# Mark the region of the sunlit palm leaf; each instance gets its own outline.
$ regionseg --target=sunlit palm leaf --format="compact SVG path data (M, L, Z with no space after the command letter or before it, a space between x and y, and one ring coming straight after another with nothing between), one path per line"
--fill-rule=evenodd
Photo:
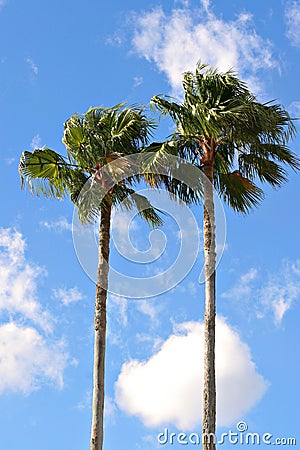
M27 186L32 193L38 195L42 195L48 197L57 197L61 198L65 195L67 187L67 181L69 176L70 170L66 162L63 157L54 151L48 148L43 148L39 149L35 149L33 152L25 151L22 154L19 165L19 172L21 179L21 183L22 187Z

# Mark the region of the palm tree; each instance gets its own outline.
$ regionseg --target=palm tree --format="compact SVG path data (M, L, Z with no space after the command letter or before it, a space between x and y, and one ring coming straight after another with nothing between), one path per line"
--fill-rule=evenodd
M129 162L125 155L137 154L147 143L154 124L145 115L141 107L126 107L123 103L111 108L96 107L91 109L84 115L74 114L65 124L63 139L67 152L66 158L48 148L36 149L32 152L24 151L20 159L19 170L23 187L27 185L33 194L53 198L61 198L68 196L78 208L79 219L83 222L91 222L100 214L100 223L98 249L98 263L94 323L94 370L92 412L92 422L90 450L101 450L103 445L104 378L106 337L106 308L108 284L110 231L111 212L113 206L121 203L128 209L136 206L139 214L153 227L160 226L162 222L157 212L145 197L135 193L133 187L139 180L138 176L124 177L128 171Z
M203 171L204 221L203 227L204 241L205 277L204 351L203 427L203 450L215 450L214 440L216 423L215 347L216 283L216 255L213 186L224 201L237 212L246 213L263 199L263 189L254 183L256 177L261 183L267 183L275 188L281 185L288 177L283 165L287 165L296 170L300 167L299 158L287 148L287 142L295 135L295 127L287 111L282 106L272 102L260 103L248 89L245 83L239 80L233 71L221 73L198 62L195 73L185 72L183 81L184 95L183 101L179 103L166 96L154 96L150 102L164 115L169 114L176 124L176 131L169 141L176 145L166 145L159 150L161 154L176 149L178 156L194 164Z

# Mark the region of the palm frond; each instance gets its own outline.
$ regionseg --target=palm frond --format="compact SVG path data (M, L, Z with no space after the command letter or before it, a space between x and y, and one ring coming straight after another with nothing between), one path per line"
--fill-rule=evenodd
M61 198L65 196L67 189L67 185L66 180L72 170L61 155L48 148L40 148L33 151L34 152L24 151L21 156L18 168L21 180L21 188L29 187L30 192L38 196L42 195L46 197L52 198L56 197Z
M274 102L259 103L256 98L232 70L222 73L199 62L195 72L184 72L183 82L184 96L183 101L179 102L172 98L160 95L152 97L151 103L163 115L169 115L173 120L177 128L172 137L179 156L201 168L210 159L214 159L214 184L228 204L238 211L244 212L259 202L262 197L262 191L253 183L257 177L261 183L267 183L274 187L280 186L287 178L286 166L296 170L300 169L300 158L287 148L287 142L295 136L296 130L293 120L283 106ZM163 146L159 149L154 149L158 154L158 160L161 155Z
M219 192L225 203L232 207L234 211L243 213L244 214L248 213L251 208L258 205L264 196L263 191L250 180L243 176L237 171L230 173L220 173L218 177L217 186Z
M283 182L287 181L287 173L280 165L269 159L264 158L259 155L252 153L247 154L241 154L238 159L240 172L246 177L252 180L257 177L261 182L265 182L269 183L273 187L280 186Z

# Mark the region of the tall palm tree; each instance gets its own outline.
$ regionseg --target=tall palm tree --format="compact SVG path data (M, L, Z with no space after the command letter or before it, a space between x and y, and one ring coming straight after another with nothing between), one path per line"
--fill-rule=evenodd
M106 337L106 309L108 282L109 260L110 226L112 207L120 203L128 209L136 206L139 214L153 227L160 226L162 222L157 212L145 197L136 193L133 188L139 177L130 176L122 180L122 174L127 174L129 161L125 156L138 153L148 142L149 136L154 125L145 115L141 107L126 107L123 103L111 108L96 107L91 109L84 115L74 114L65 124L63 139L67 152L66 158L48 148L36 149L32 152L24 151L20 159L19 170L23 187L27 185L33 194L61 198L68 196L78 208L79 219L83 222L91 222L100 214L100 222L98 252L98 263L94 323L94 369L90 450L101 450L103 445L104 378Z
M253 182L258 179L260 184L267 183L275 188L281 185L288 177L283 165L287 165L296 170L300 167L298 157L287 148L288 141L295 135L295 127L287 111L282 106L271 102L261 104L249 90L244 82L240 81L233 71L221 73L198 62L195 73L185 72L183 82L184 96L183 101L179 103L166 96L154 96L150 102L164 115L169 114L176 124L176 131L169 141L178 144L162 146L158 152L176 151L180 157L191 162L201 169L204 175L202 179L203 188L204 218L203 228L204 240L205 280L204 349L203 428L203 450L215 450L214 441L216 422L215 346L216 284L216 255L213 186L222 199L237 212L246 213L263 199L263 190Z

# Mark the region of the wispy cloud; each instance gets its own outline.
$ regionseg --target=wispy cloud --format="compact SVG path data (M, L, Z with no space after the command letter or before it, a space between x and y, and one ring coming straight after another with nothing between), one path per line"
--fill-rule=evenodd
M149 61L154 62L160 71L165 73L174 93L178 93L181 87L182 73L188 70L193 70L198 60L216 67L223 71L233 68L238 71L240 76L246 79L252 89L258 90L260 86L257 76L260 69L272 69L278 66L273 54L271 42L260 36L255 29L251 14L245 13L240 14L235 20L227 21L215 15L210 9L209 0L202 0L202 10L197 10L190 8L186 5L172 9L171 13L167 13L160 7L156 7L150 11L135 17L135 28L132 43L134 49L140 56L145 58Z
M124 297L112 294L109 294L108 299L107 306L108 318L107 335L108 339L112 344L120 346L124 345L123 338L123 333L128 324L128 300Z
M291 103L289 107L289 110L291 114L298 118L300 117L300 101L295 101Z
M128 304L128 300L124 297L112 294L109 295L108 303L108 307L109 313L118 323L124 327L126 327L128 323L128 317L127 312Z
M232 299L236 301L242 300L244 305L248 302L251 302L252 308L258 318L262 318L271 313L275 324L279 325L282 321L285 315L300 296L300 261L293 262L283 261L280 268L275 274L271 273L266 273L256 268L252 268L240 277L232 288L222 294L222 297Z
M5 158L5 163L8 165L12 165L16 160L17 159L13 157L11 158Z
M300 1L287 1L285 10L286 30L286 34L289 39L294 46L300 46Z
M252 293L255 286L254 283L258 276L259 272L257 268L250 268L247 272L240 276L238 280L232 288L222 294L222 297L226 298L230 298L235 300L239 300L246 297L249 297Z
M186 322L176 326L173 334L162 344L161 348L146 361L132 360L124 364L115 386L115 398L119 407L127 413L139 417L146 426L153 427L161 426L167 423L175 426L179 429L191 430L200 425L201 421L202 388L203 370L202 362L203 356L203 325L196 322ZM216 368L218 387L218 407L217 416L219 426L229 426L240 418L258 402L266 391L268 384L258 372L252 359L249 347L242 341L239 336L224 320L219 318L217 322L216 351Z
M117 408L115 403L112 397L108 396L107 395L105 399L104 412L105 418L114 418Z
M66 306L70 305L71 304L76 303L84 299L84 296L80 291L77 286L73 286L75 287L67 288L69 289L65 288L54 289L53 291L54 297L60 301Z
M35 76L37 76L39 71L39 69L37 65L36 65L32 59L33 58L26 58L25 60L26 62L29 66Z
M62 217L55 221L42 221L41 220L40 225L50 231L54 231L55 232L60 233L64 231L71 231L72 229L72 223L69 223L66 217Z
M54 320L51 314L43 308L37 293L38 282L46 273L42 267L28 262L25 257L26 243L21 233L12 229L6 229L0 228L0 311L3 323L0 327L0 392L7 391L19 391L27 394L38 388L41 383L46 381L55 382L58 386L63 387L63 371L68 363L69 357L65 350L64 343L56 340L52 337Z
M135 76L133 79L134 83L134 87L137 87L143 84L143 77Z
M158 311L159 310L157 306L155 308L153 301L154 300L139 300L135 302L135 303L138 310L147 316L153 321L154 321L157 319L157 315Z
M81 402L80 400L76 406L77 409L80 410L90 409L91 408L92 400L92 393L90 389L84 394L83 400L82 398Z
M32 149L35 149L40 147L41 145L41 138L39 134L38 134L33 137L30 145Z
M264 315L271 310L273 314L275 323L280 324L287 311L289 311L295 301L300 298L300 259L294 263L292 263L285 261L282 265L279 278L277 274L271 274L266 284L260 289L260 296L263 309L262 310L262 315Z

